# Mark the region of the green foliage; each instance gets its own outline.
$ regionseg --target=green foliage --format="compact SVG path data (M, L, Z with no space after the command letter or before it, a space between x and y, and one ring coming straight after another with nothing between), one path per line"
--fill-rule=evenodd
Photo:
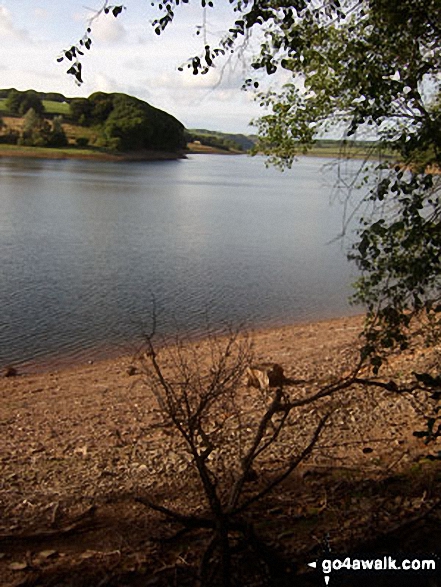
M270 111L257 122L260 137L257 148L269 157L269 161L282 167L291 166L297 154L310 150L319 136L330 130L343 132L343 139L358 136L375 136L385 150L395 154L401 165L395 168L380 163L374 170L378 180L364 200L370 211L362 221L351 256L362 273L354 300L363 303L368 309L365 355L370 356L375 371L380 368L385 354L397 348L404 349L409 343L411 318L422 315L431 326L431 336L440 330L441 221L440 178L427 173L428 166L441 168L441 110L440 106L441 32L438 26L440 4L435 0L405 0L399 3L391 3L385 0L372 0L349 5L332 2L325 4L305 2L296 6L275 4L264 8L246 3L240 8L246 28L258 21L265 22L265 39L252 68L270 75L281 68L290 74L292 80L279 91L259 94L260 103ZM239 27L227 36L233 41ZM205 67L201 60L200 72ZM250 77L248 86L254 85Z
M54 92L38 92L33 90L29 90L25 92L20 92L13 88L8 89L0 89L0 108L7 113L15 115L24 115L31 106L35 111L48 117L59 115L65 116L69 115L69 103L70 99L65 97L63 94ZM28 102L21 107L21 105L25 99L25 94L28 98ZM29 96L32 103L29 106ZM8 105L8 98L10 98L10 105ZM44 109L41 109L40 101ZM21 109L23 114L19 113Z
M172 116L158 109L154 108L145 102L124 94L107 94L103 92L96 92L88 98L79 98L71 99L69 103L71 120L82 126L91 126L99 132L99 137L94 141L95 146L112 151L162 150L173 151L185 148L184 126Z
M97 92L93 94L88 99L92 106L91 110L90 117L94 124L104 123L107 119L113 109L113 98L111 94L107 94L103 92Z
M62 117L58 116L53 119L51 132L49 136L48 145L46 145L50 147L59 148L64 147L68 145L68 140L64 130L62 126Z
M84 148L88 146L89 144L89 138L87 137L77 137L75 142L78 148Z
M18 114L23 115L31 108L35 110L35 112L41 115L45 111L42 101L34 91L30 90L26 92L25 91L22 97Z
M22 133L19 143L20 145L29 146L44 146L42 144L48 136L49 132L49 127L47 121L44 121L36 112L32 107L27 112L24 118Z
M185 147L184 126L170 115L138 99L122 94L102 95L97 99L91 96L89 100L95 99L97 104L106 105L106 109L109 113L103 126L103 134L107 141L109 147L112 143L112 150L133 151L146 149L176 151ZM97 112L94 107L93 113Z
M6 110L12 114L23 116L32 108L37 114L41 115L44 111L44 107L41 99L34 90L29 90L24 92L20 92L14 89L11 89L6 100L5 105Z
M13 88L8 88L10 89L0 89L0 99L2 100L8 98L8 97L10 93Z
M60 93L52 92L48 92L50 93L45 93L41 95L40 96L42 100L46 100L50 102L55 102L63 104L67 101L64 95Z
M145 145L151 143L152 135L152 127L144 113L141 103L132 98L124 95L115 95L112 100L111 104L112 106L111 111L106 120L104 127L104 134L109 140L113 139L115 147L119 150L127 151L134 150L139 150L145 147Z
M18 114L21 102L21 98L20 94L17 90L13 89L9 91L5 104L5 109L12 114Z
M61 123L61 117L55 117L52 123L52 125L31 108L26 114L23 121L23 127L21 136L18 140L18 145L40 147L65 147L68 143L67 138Z
M432 77L439 67L439 52L436 47L436 29L431 20L435 15L435 3L430 0L422 3L409 0L398 7L382 1L361 2L351 11L331 10L329 15L319 12L314 20L305 17L285 28L278 19L272 23L260 56L253 66L257 69L285 69L291 72L292 80L281 92L261 95L261 104L271 108L273 112L259 121L262 149L280 163L290 165L298 149L309 149L318 134L337 125L345 128L347 136L374 129L377 136L399 148L399 154L410 156L417 148L433 146L433 142L439 142L439 121L433 119L429 113L422 94L421 82Z
M70 117L73 122L82 126L90 126L92 121L92 117L93 103L86 98L75 98L70 101L69 105Z
M196 141L202 145L209 146L226 151L230 151L239 150L239 145L220 136L213 134L193 134L189 136L192 143Z

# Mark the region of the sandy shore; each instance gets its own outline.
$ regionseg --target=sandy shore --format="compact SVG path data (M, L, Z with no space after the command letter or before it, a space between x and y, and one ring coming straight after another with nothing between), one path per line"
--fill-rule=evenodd
M146 378L135 368L133 357L123 357L0 379L0 555L0 575L5 577L5 585L17 585L17 579L25 580L27 574L53 572L67 568L68 576L82 575L85 561L89 561L89 570L115 564L112 557L117 553L122 566L129 559L152 561L157 550L156 542L146 543L146 533L156 533L163 523L160 515L147 512L134 502L133 495L151 494L160 502L173 498L176 508L197 507L201 496L193 488L188 463L174 447L175 438L162 428L159 411ZM307 465L313 472L306 498L319 501L324 474L330 467L375 479L390 468L409 467L421 456L421 442L411 435L416 425L412 407L405 398L358 389L345 396L336 411L320 449ZM252 334L255 361L280 363L289 378L306 381L291 393L308 394L349 369L356 360L363 317L359 316L257 331ZM262 478L270 474L275 463L309 435L311 405L297 414L277 452L269 455L269 465L262 463ZM304 491L302 474L275 497L277 508L283 502L287 512L291 512L295 492ZM245 387L239 400L250 405L247 415L254 426L256 400L262 402L262 396ZM360 505L357 500L352 509L343 501L336 505L351 527L359 519ZM75 532L68 538L81 519L89 522L88 533ZM339 535L341 522L338 517L328 528ZM322 511L322 504L314 502L314 509Z
M100 475L99 483L94 472L97 468L102 472L113 468L111 463L117 453L122 460L118 480L128 479L123 470L133 461L139 462L132 452L157 414L151 393L138 373L133 376L131 367L135 364L131 355L11 377L0 377L0 464L7 480L0 491L0 505L20 502L25 492L32 503L46 503L54 498L54 494L92 496L103 482L100 492L110 490L115 484L115 475ZM322 378L339 371L353 351L362 321L361 316L258 331L253 336L255 362L276 362L283 366L287 375L295 379Z
M0 464L11 468L11 476L18 466L23 477L17 487L29 480L29 463L51 467L51 460L74 458L73 465L79 464L78 455L89 458L96 457L95 465L105 469L106 453L124 438L124 444L133 445L157 416L157 409L150 389L133 356L128 355L59 368L55 367L10 377L0 377ZM308 382L303 391L309 392L318 386L349 373L358 360L359 337L363 323L363 316L355 316L249 332L253 345L253 363L277 363L282 366L287 377ZM396 397L388 398L382 419L369 431L375 434L391 422L395 431L399 426L402 415L407 422L411 409ZM414 354L393 367L397 373L414 368L418 370L418 357ZM40 469L37 476L39 483L44 482L45 476ZM97 485L93 479L89 479L91 494ZM86 483L89 474L85 473L78 483ZM373 423L366 421L365 425L368 429ZM63 474L68 472L63 463ZM199 341L200 348L206 343Z
M110 467L109 455L120 450L119 446L134 447L158 415L152 393L133 356L121 357L58 368L0 379L0 463L9 470L13 484L7 488L19 498L22 485L35 484L40 494L50 487L54 476L63 486L72 475L78 484L77 491L95 493L97 483L90 471L97 467L102 471ZM288 378L308 382L303 391L309 393L322 384L348 373L358 360L359 336L363 322L363 316L356 316L262 330L250 334L253 344L253 363L269 362L281 364ZM371 409L362 406L368 394L364 394L364 398L357 411L366 409L369 416L364 424L367 439L371 434L381 436L383 429L393 422L393 431L402 425L402 416L407 423L411 409L405 403L389 397L382 409L376 405L375 410L383 411L380 419L371 421ZM131 459L124 448L122 474ZM91 469L86 462L91 459L94 463ZM14 480L18 469L20 480ZM204 341L198 343L203 349Z

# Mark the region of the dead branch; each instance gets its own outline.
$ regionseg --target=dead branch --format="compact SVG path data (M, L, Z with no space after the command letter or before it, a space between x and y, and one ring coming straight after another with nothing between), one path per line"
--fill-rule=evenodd
M138 502L162 514L189 530L200 529L209 531L210 535L205 552L200 562L200 579L209 581L214 569L219 569L224 587L230 586L231 546L230 532L237 531L246 539L248 530L242 516L283 482L317 449L322 434L330 422L335 409L333 398L346 398L351 390L376 389L395 394L411 393L421 389L421 384L402 388L392 381L383 381L367 377L364 362L361 358L349 374L329 382L308 381L304 385L316 387L300 397L289 387L299 382L284 378L283 385L264 392L254 392L244 386L244 376L252 362L251 344L231 329L223 338L210 333L203 344L186 343L178 337L174 345L156 347L156 323L151 335L146 336L146 352L142 355L141 362L145 383L153 390L164 423L177 433L170 441L174 443L175 451L183 451L190 456L190 465L197 476L208 510L204 515L185 514L141 497L135 498ZM271 477L258 486L252 486L254 467L265 463L265 458L283 460L278 472L273 467ZM286 443L291 437L287 430L301 427L302 431L288 451ZM308 425L303 433L304 422Z
M315 447L322 431L330 417L332 412L327 412L320 420L307 446L302 450L300 454L292 458L290 462L287 465L285 471L270 482L265 488L248 499L239 506L233 510L232 514L237 515L248 509L250 505L260 500L286 479L311 453Z

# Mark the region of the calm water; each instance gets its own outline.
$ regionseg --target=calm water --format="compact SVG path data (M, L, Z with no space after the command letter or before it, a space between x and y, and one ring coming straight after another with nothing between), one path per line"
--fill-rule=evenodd
M322 170L325 160L303 159L288 173L266 168L258 158L197 155L183 161L124 164L100 162L0 159L0 366L10 363L28 366L57 359L74 360L97 356L104 351L118 351L138 338L151 313L153 295L160 310L162 329L171 330L177 325L194 332L203 327L207 315L214 326L225 320L257 327L338 316L354 312L347 304L353 268L348 264L342 243L327 244L341 231L342 207L329 204L334 172Z

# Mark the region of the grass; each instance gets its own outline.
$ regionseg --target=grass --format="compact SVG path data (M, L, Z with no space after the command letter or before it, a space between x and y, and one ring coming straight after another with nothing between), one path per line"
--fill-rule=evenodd
M188 143L187 148L191 153L196 154L243 154L246 152L233 150L223 149L219 147L204 145L197 143Z
M179 154L173 153L153 151L142 151L138 153L116 153L107 151L97 147L85 148L79 148L72 145L67 147L62 148L32 147L17 145L0 144L0 157L16 157L46 159L82 159L102 161L141 161L166 160L179 158Z
M108 153L103 152L96 149L84 149L73 147L58 148L42 147L35 147L16 145L2 144L0 147L0 154L3 156L17 156L43 158L57 159L70 158L90 158L111 159L118 158Z
M62 103L50 100L43 100L43 105L45 109L45 113L49 114L67 116L70 112L68 103ZM8 113L6 109L6 98L2 98L0 101L0 111L3 115L7 115Z
M43 100L43 104L46 113L66 116L70 114L69 104L65 103L57 102L49 100Z
M370 159L390 159L394 158L393 154L389 152L379 151L374 143L370 144L362 141L358 143L348 143L346 146L342 147L338 141L321 141L319 140L312 148L308 155L331 158Z

